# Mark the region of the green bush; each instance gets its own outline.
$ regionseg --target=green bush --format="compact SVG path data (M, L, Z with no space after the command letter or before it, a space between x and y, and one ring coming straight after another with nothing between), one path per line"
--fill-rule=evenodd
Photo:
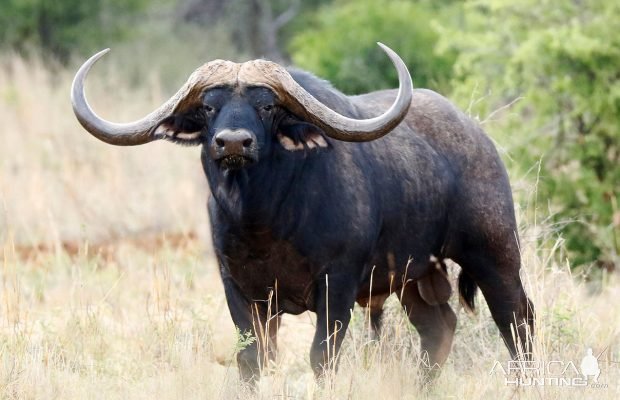
M65 62L73 51L79 51L87 53L100 49L102 40L110 41L120 39L132 30L132 19L145 9L148 4L148 0L3 0L0 4L0 45L23 51L29 47L39 48Z
M320 7L309 23L292 38L289 47L292 58L296 65L309 70L331 81L336 87L350 94L393 87L398 83L396 73L390 61L375 43L381 41L396 51L408 64L415 86L432 88L441 90L445 89L451 72L453 56L450 52L440 55L435 54L434 49L438 37L431 27L432 18L442 16L446 9L436 9L427 2L358 0L360 1L339 1Z
M453 98L460 100L463 106L480 115L486 115L522 96L502 118L487 125L487 129L507 148L515 168L526 171L542 160L537 198L549 203L548 210L565 238L574 266L597 261L599 265L612 266L618 262L620 223L618 200L620 188L620 37L620 3L603 0L576 1L500 0L480 0L463 3L461 13L463 17L458 26L444 26L441 30L440 49L459 54L455 66Z

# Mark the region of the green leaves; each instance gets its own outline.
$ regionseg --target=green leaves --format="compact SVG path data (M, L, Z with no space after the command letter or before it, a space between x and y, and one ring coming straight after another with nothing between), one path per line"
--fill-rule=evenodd
M446 89L452 66L453 56L450 52L440 55L435 54L434 49L438 37L431 25L433 19L448 14L449 8L443 8L441 12L433 8L430 2L386 1L360 0L362 1L340 1L321 7L314 15L309 26L294 37L289 46L294 63L327 79L344 92L353 94L394 87L398 82L396 73L388 58L377 47L376 42L380 40L395 50L407 62L416 87L428 87L441 90Z
M562 230L575 265L597 261L601 264L618 263L620 227L612 221L620 191L620 36L620 4L603 0L592 0L585 2L561 1L533 1L480 0L462 5L463 25L458 29L443 25L439 48L458 52L453 83L453 98L465 106L482 95L483 101L473 102L472 113L484 116L518 96L524 96L502 119L484 127L513 155L512 170L527 172L539 159L543 158L538 198L550 201L549 211Z
M47 54L66 62L71 53L77 50L89 53L102 47L101 41L117 40L128 34L132 28L132 19L145 9L148 4L147 0L92 0L86 1L74 0L51 1L47 0L4 0L0 6L0 44L19 50L23 50L32 47L41 47Z

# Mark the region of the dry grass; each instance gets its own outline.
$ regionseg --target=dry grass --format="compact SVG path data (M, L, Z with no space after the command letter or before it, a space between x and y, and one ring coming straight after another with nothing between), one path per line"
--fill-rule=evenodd
M238 383L234 357L237 342L209 244L205 208L206 192L196 149L176 147L164 142L131 149L107 146L83 133L72 115L68 101L70 72L51 73L43 65L7 56L0 71L0 117L3 127L0 146L0 259L0 397L26 399L246 398L251 395ZM606 349L601 358L601 382L608 385L607 389L555 387L517 389L506 387L501 376L488 374L495 360L506 362L508 355L485 306L472 318L457 305L459 321L454 349L436 385L426 392L419 388L417 336L392 298L388 303L386 329L378 343L369 339L363 311L355 309L337 377L323 386L316 385L311 374L307 354L314 328L311 314L284 318L280 336L280 357L260 383L258 398L378 399L405 398L532 398L619 399L620 278L610 275L595 289L581 278L572 276L560 253L561 243L552 240L541 246L542 225L529 225L522 229L525 282L538 311L536 353L539 360L573 361L578 366L588 346L597 353ZM98 68L88 89L95 107L104 116L126 119L141 115L160 103L164 97L154 79L150 89L117 89L126 85L113 68ZM516 186L518 196L533 192L525 180Z

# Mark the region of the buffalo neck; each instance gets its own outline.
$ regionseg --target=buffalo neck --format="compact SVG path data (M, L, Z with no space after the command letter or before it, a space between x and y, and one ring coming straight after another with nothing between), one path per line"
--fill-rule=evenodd
M303 201L300 190L300 184L305 168L306 160L302 157L268 157L254 165L237 170L223 170L211 160L204 149L202 155L202 161L212 196L224 216L230 223L246 227L276 227L283 215L290 214L282 208L287 208L299 201Z

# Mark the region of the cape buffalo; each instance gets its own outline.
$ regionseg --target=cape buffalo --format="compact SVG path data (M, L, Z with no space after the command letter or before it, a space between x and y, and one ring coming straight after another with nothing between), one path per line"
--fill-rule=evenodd
M433 90L413 89L410 75L398 54L379 43L395 65L399 79L399 89L348 97L312 74L263 60L236 63L217 59L198 68L176 94L149 115L132 123L119 124L100 119L85 101L84 82L90 69L108 50L93 55L77 72L72 87L73 111L84 128L101 141L119 146L140 145L162 138L183 145L202 145L201 161L211 192L208 204L213 241L232 319L241 332L250 332L260 339L237 354L241 378L252 381L259 375L261 363L273 355L281 313L299 314L310 309L318 315L310 356L315 375L334 365L355 302L370 308L374 327L378 328L383 301L395 292L421 337L421 350L427 354L430 368L443 365L450 351L457 318L448 303L451 290L443 261L449 258L461 266L458 286L463 303L472 309L476 287L480 287L512 357L531 348L528 332L533 326L533 309L520 281L520 256L511 190L505 168L491 140L479 126Z

